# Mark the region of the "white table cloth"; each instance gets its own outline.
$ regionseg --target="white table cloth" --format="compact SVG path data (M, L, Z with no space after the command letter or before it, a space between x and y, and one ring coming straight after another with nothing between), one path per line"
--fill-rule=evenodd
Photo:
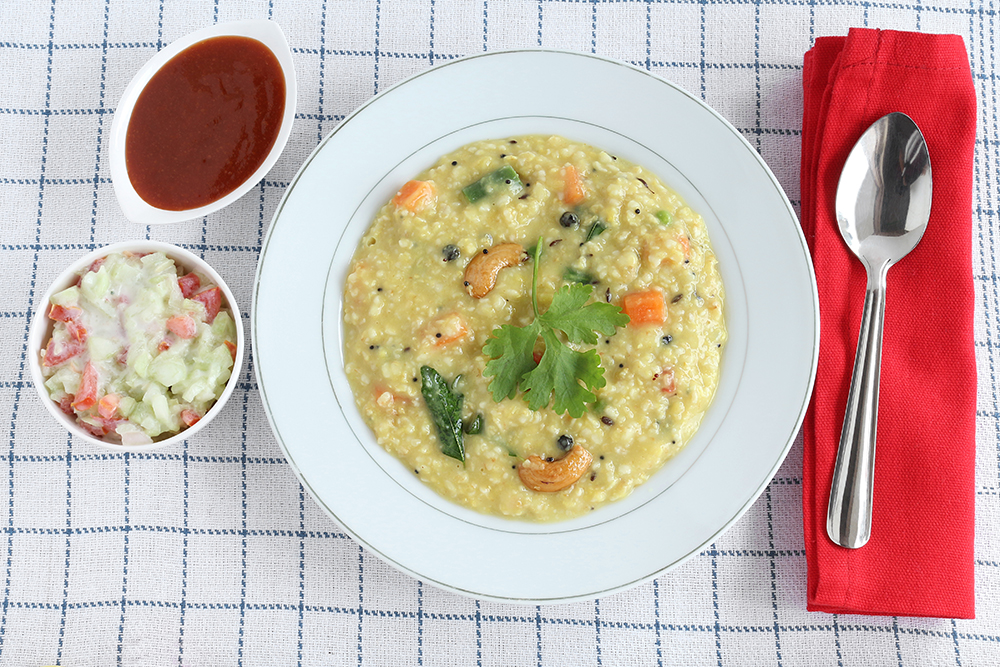
M996 367L1000 309L996 264L1000 125L997 118L997 9L986 0L889 2L846 0L510 0L258 0L21 0L0 5L0 422L5 425L0 454L0 514L0 665L1000 665L1000 418ZM283 191L318 141L365 100L414 73L464 55L505 48L542 47L591 52L622 59L681 85L722 113L758 150L798 206L802 56L818 35L843 34L852 26L958 33L965 39L979 98L973 223L979 377L976 576L977 620L828 615L806 612L801 500L801 440L752 509L709 549L650 583L600 600L542 607L499 604L446 593L394 570L353 542L305 493L281 455L262 410L251 355L235 394L215 422L181 445L146 454L116 454L76 441L46 413L29 378L27 330L41 295L66 264L98 246L126 239L149 238L175 243L203 256L226 278L248 324L253 280L262 240ZM126 221L115 200L108 167L108 135L118 98L135 71L160 48L196 28L241 18L270 18L281 24L293 50L299 89L295 129L281 159L260 185L225 210L192 222L150 228ZM600 91L582 90L572 104ZM929 349L946 343L928 335Z

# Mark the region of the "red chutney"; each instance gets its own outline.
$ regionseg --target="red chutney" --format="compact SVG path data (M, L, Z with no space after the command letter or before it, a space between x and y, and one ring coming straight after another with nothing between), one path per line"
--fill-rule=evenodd
M196 43L172 58L151 78L138 98L128 125L125 143L126 168L132 185L141 198L154 207L169 210L185 210L204 206L227 195L250 177L265 160L278 135L285 107L285 80L278 60L264 44L252 38L237 36L220 36Z

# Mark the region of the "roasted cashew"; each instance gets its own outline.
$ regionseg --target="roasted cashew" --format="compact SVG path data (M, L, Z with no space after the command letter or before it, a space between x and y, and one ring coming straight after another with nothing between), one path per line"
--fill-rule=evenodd
M566 456L558 460L547 460L535 455L528 457L518 467L518 474L523 484L529 489L540 492L557 492L572 485L584 475L590 468L593 458L589 452L577 443Z
M528 258L522 246L516 243L502 243L490 249L485 249L470 260L464 274L464 284L469 295L478 299L486 295L494 288L499 271L503 268L520 264Z

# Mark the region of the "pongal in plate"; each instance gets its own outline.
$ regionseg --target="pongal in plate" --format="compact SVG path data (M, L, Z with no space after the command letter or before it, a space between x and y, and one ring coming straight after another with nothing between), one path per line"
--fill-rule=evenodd
M355 252L344 289L344 366L360 412L382 446L442 496L483 513L541 521L569 519L626 496L690 441L715 393L726 335L721 278L703 220L651 172L597 148L552 136L524 136L471 143L445 156L405 185L379 212Z

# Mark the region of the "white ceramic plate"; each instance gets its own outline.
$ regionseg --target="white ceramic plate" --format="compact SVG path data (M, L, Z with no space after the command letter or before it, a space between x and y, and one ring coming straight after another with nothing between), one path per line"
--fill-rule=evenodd
M483 54L437 66L376 96L344 121L318 146L290 185L267 233L258 268L252 318L256 370L265 409L290 465L320 505L357 541L392 565L438 587L479 597L518 602L561 602L600 596L647 581L701 551L742 515L773 477L798 431L812 389L818 349L818 302L810 258L793 210L770 170L740 134L713 110L678 87L621 62L575 53L534 50ZM446 153L473 140L534 133L557 134L594 145L653 170L705 218L725 283L728 336L718 394L694 440L629 497L574 520L553 524L538 524L481 515L442 499L378 446L355 406L342 364L341 297L349 259L376 212L402 184Z

